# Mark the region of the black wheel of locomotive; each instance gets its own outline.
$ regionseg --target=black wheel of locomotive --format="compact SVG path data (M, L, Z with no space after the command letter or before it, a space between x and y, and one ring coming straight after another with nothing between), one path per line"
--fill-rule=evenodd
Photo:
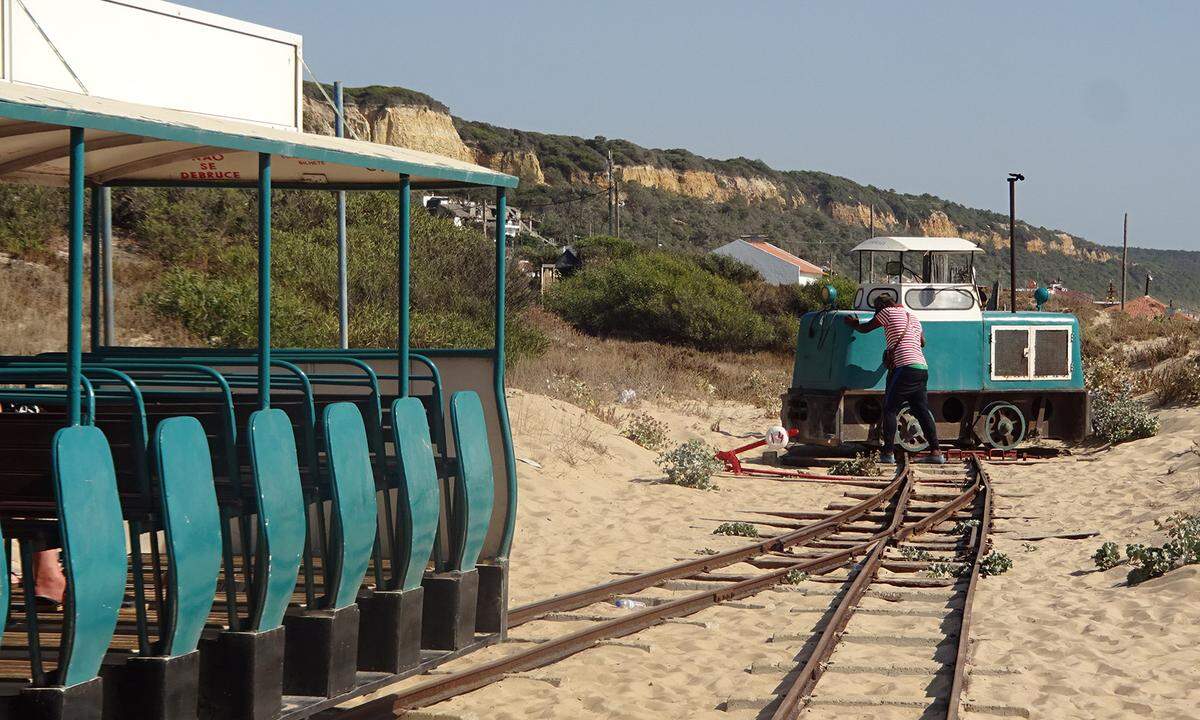
M1019 408L1011 403L1000 401L989 404L981 413L980 434L981 441L990 447L1001 450L1009 450L1015 448L1024 440L1027 428L1025 416Z
M900 410L897 416L897 427L895 443L904 450L911 453L923 451L929 447L929 443L919 422L906 404Z

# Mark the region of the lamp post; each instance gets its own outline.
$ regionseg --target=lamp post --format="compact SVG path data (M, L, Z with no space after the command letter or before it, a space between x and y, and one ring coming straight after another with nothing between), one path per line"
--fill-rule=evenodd
M1017 281L1016 268L1015 225L1015 183L1025 179L1021 173L1009 173L1007 180L1009 185L1010 217L1009 229L1010 233L1010 311L1016 313L1016 285Z

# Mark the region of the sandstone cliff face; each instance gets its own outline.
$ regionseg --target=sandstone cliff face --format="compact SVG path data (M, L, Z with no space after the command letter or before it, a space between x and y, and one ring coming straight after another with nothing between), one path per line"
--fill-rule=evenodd
M850 205L831 201L826 208L827 212L837 221L849 225L856 225L869 229L872 225L872 211L870 207L861 203ZM889 208L875 208L873 215L873 225L878 232L897 226L897 220Z
M792 207L807 204L807 199L797 191L786 188L766 178L719 174L710 171L694 170L679 171L668 168L649 165L631 165L618 168L623 183L635 183L646 187L713 202L724 202L740 196L751 202L760 203L769 202ZM604 188L607 180L603 173L581 178L572 178L572 182L584 182Z
M346 135L370 141L434 153L469 162L476 162L475 153L464 144L448 114L423 107L394 105L360 108L353 104L346 104L345 109L346 123L353 132ZM329 135L334 133L334 111L327 103L306 97L304 111L305 131Z
M495 170L520 177L523 184L531 183L539 185L546 184L545 177L537 154L531 151L519 151L513 150L490 154L477 149L473 153L473 162Z

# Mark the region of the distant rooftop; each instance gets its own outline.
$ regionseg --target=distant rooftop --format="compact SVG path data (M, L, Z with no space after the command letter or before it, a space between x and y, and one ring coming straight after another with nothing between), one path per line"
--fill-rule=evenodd
M793 265L805 274L822 275L824 271L821 267L800 258L764 240L757 239L753 236L746 236L738 239L755 248Z

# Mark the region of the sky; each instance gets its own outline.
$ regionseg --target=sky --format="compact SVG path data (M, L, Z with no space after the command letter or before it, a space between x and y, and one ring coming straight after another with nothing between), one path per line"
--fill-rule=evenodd
M683 148L711 158L749 157L783 170L820 170L901 192L934 194L970 206L1008 212L1006 173L1019 171L1028 178L1018 186L1017 215L1030 222L1067 231L1105 245L1121 244L1122 213L1128 212L1132 246L1200 250L1194 225L1200 182L1200 86L1195 77L1200 64L1200 2L858 2L558 1L456 2L268 0L177 0L183 4L303 34L305 60L320 81L403 86L428 93L462 117L525 130L626 139L646 147Z

